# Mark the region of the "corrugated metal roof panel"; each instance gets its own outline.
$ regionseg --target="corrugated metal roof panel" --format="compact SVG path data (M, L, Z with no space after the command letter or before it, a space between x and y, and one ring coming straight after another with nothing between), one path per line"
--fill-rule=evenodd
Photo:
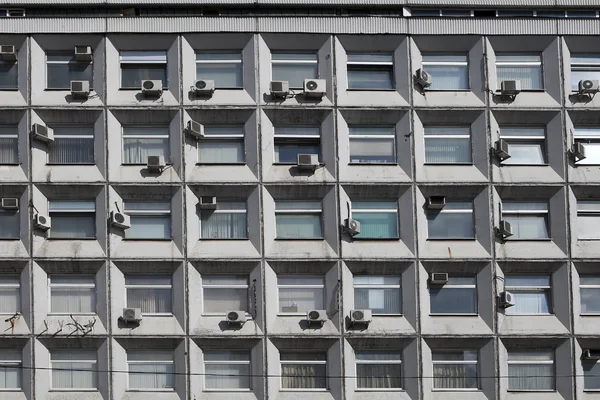
M414 35L454 35L475 34L498 35L554 35L557 31L556 21L541 19L458 19L453 20L438 18L410 18L408 24L410 33Z
M600 20L585 20L565 19L557 22L558 28L558 34L563 35L600 35Z
M374 33L383 34L387 33L394 34L403 34L407 32L407 26L406 19L398 18L376 17L322 17L318 18L312 17L298 17L292 18L284 17L274 18L258 18L258 28L259 32L296 32L319 33L344 33L365 34Z
M525 1L521 0L407 0L408 5L427 6L433 7L461 6L500 7L523 7L530 8L538 6L555 6L556 0L529 0Z
M5 18L0 25L0 32L5 33L64 33L68 32L87 33L101 33L105 32L105 18L28 18L24 18Z
M256 28L256 19L250 17L246 18L208 17L188 17L184 18L174 17L170 18L160 17L137 17L127 18L124 17L120 18L109 18L107 22L107 31L110 32L254 32Z

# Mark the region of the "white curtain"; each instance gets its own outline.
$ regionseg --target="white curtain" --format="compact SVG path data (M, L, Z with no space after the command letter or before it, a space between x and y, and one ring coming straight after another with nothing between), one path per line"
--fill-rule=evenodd
M302 288L299 287L295 288L279 288L279 294L280 312L306 312L310 310L323 309L323 288Z
M547 215L516 215L504 214L504 220L509 222L512 227L513 234L512 238L517 239L532 239L549 238Z
M164 156L165 161L169 162L169 145L168 138L131 138L123 137L124 155L123 162L126 164L147 164L147 156Z
M393 238L398 237L398 214L394 212L368 212L353 211L352 217L361 223L361 233L356 237L365 238Z
M205 164L217 164L240 163L244 163L244 143L243 138L237 139L221 139L223 140L209 139L205 138L199 142L199 162Z
M357 388L372 388L376 389L393 388L402 388L401 375L401 364L357 364Z
M523 90L543 90L542 70L541 66L497 66L497 74L498 86L500 87L501 82L507 80L517 80L521 82L521 86Z
M20 287L6 287L0 286L0 313L12 314L20 310Z
M555 388L554 365L552 364L510 364L508 365L509 385L509 389L514 390L524 390L528 391L543 390L552 390Z
M391 288L382 289L370 288L355 288L354 295L355 297L354 301L356 309L370 309L373 313L380 314L401 314L401 293L399 288L395 289Z
M80 287L82 288L72 287L63 288L57 287L51 287L51 310L55 313L95 313L95 288L90 288Z
M49 163L54 164L94 164L94 138L55 138L54 142L49 147Z
M0 389L22 389L22 376L21 359L22 355L20 350L16 349L0 349Z
M207 79L214 80L216 88L241 88L243 84L242 56L240 53L196 53L196 79Z
M132 389L159 389L174 388L174 376L173 374L174 368L173 364L163 363L131 363L129 366L129 387Z
M243 364L206 364L205 367L205 383L207 389L250 389L250 366L247 362Z
M246 217L246 213L224 213L203 211L201 214L201 238L206 239L241 239L247 237Z
M453 163L470 163L472 159L471 155L472 151L470 138L429 138L425 137L425 155L427 163L452 164Z
M321 215L309 214L301 214L297 215L289 214L278 214L276 217L276 224L277 238L284 239L318 238L322 237Z
M71 388L74 389L88 389L97 387L96 359L96 353L93 351L80 350L58 351L51 352L52 378L52 388L59 389Z
M475 364L434 364L433 366L434 372L434 388L454 388L458 389L463 388L478 388L477 365Z
M535 314L542 313L546 314L550 312L549 292L544 291L542 292L525 292L512 290L512 293L515 299L515 305L507 310L507 314L514 314L518 313Z
M289 389L305 389L326 388L326 364L281 364L282 374L282 388Z
M135 308L140 308L142 313L146 313L150 314L155 313L172 313L172 292L170 288L131 288L127 288L127 299L128 307Z
M469 90L468 67L467 65L460 66L458 65L427 65L423 68L432 76L432 83L429 89L432 90Z
M248 288L203 288L204 296L204 312L209 313L215 313L226 312L232 310L241 310L248 311Z
M350 162L355 163L393 163L396 161L395 152L395 142L394 138L356 138L350 137Z
M4 137L0 136L0 164L18 164L18 137Z

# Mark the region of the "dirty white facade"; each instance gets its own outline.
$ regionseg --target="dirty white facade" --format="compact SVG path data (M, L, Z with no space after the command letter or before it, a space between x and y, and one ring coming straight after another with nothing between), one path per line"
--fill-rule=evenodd
M595 100L600 72L600 6L593 0L171 0L6 0L0 8L0 291L0 399L11 400L248 400L252 399L367 400L600 399L600 98ZM271 81L287 81L290 90L279 97L271 93ZM369 323L352 323L353 309L373 314ZM297 154L313 154L314 167L298 168ZM164 87L158 93L142 92L146 79ZM215 83L215 91L196 91L198 80ZM345 225L348 217L361 223L358 235ZM162 158L165 164L154 171L146 163ZM241 324L226 321L230 311L238 312ZM312 94L304 79L316 80L317 94ZM310 310L318 311L319 323L306 320ZM84 82L83 90L71 91L71 81ZM111 219L117 212L126 218L125 226ZM133 321L124 321L124 308L134 313Z

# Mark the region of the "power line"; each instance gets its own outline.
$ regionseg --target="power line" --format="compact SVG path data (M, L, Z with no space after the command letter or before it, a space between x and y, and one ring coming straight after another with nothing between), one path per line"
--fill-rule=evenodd
M317 378L334 379L389 378L391 376L357 376L347 375L343 376L327 375L307 375L303 374L297 375L265 374L235 374L179 372L158 372L115 370L96 370L72 368L58 368L29 366L0 364L0 369L48 370L76 372L112 373L133 374L164 375L191 376L239 377L283 378ZM483 376L479 376L475 379L494 379L525 378L570 378L577 377L600 378L600 374L572 374L554 375L550 376L546 375L528 375L524 376L514 375ZM399 379L428 379L451 378L454 376L400 376Z

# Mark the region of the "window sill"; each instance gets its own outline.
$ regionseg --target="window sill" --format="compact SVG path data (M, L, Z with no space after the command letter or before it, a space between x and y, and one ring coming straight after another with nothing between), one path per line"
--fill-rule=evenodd
M51 388L50 390L49 388L49 392L99 392L99 388Z
M472 166L475 164L471 163L424 163L424 166Z
M509 314L507 313L506 312L505 317L520 316L536 317L541 316L546 316L553 317L556 315L553 313L513 313ZM514 289L512 293L518 293L518 291L514 291Z
M271 165L276 166L297 166L297 163L295 162L285 163L279 162L275 162ZM326 164L322 163L320 163L315 167L318 168L322 167Z
M390 317L394 317L399 318L397 317L402 317L405 315L401 314L379 314L373 313L372 316L374 317L383 318Z
M95 316L98 314L94 312L85 312L81 313L71 312L50 312L46 315L54 317L55 316L71 316L69 315L78 316Z
M589 242L600 241L600 238L583 238L581 239L576 239L579 241L585 242Z
M547 163L531 164L522 163L522 164L517 163L513 164L510 164L502 163L501 161L500 166L505 167L517 166L520 167L548 167L551 165Z
M283 388L279 390L282 392L327 392L330 390L326 389L311 388L301 389L283 389Z
M239 163L197 163L194 165L199 166L246 166L246 164L245 162L241 162Z
M546 389L528 390L508 389L507 388L507 392L520 393L535 393L539 392L546 393L556 392L556 389Z
M136 164L128 164L122 163L121 166L126 166L143 167L147 167L147 165L146 163ZM173 165L173 163L168 162L165 164L165 168L168 167L172 167Z
M473 389L471 388L433 388L432 391L435 392L460 392L464 391L469 392L482 392L482 390L478 388Z
M172 241L172 238L124 238L123 241L139 242L150 241L158 241L163 242Z
M536 93L546 93L546 90L544 89L521 89L521 93L531 93L535 94ZM498 89L494 92L493 92L495 95L500 96L502 95L500 90Z
M477 241L477 238L453 238L449 237L447 238L427 238L427 241L470 241Z
M68 164L50 163L46 163L47 166L78 166L76 167L85 166L96 166L96 163L76 163Z
M152 388L145 389L141 388L143 389L128 389L125 391L130 392L148 392L152 393L156 392L167 393L171 393L175 392L175 389L173 388L159 389L150 389Z
M405 392L405 389L399 388L356 388L355 391L358 392Z
M433 92L434 93L453 93L457 92L464 93L472 92L472 90L470 89L424 89L425 93Z
M0 167L9 166L19 166L22 164L20 163L13 163L11 164L7 163L5 164L0 164Z
M517 238L513 239L509 238L507 238L503 241L508 242L529 242L533 241L538 242L551 242L552 240L552 238L522 238L524 239Z
M400 237L389 237L381 238L357 237L355 236L351 239L354 241L399 241L400 239Z
M0 241L13 241L20 240L20 237L16 238L0 238Z
M201 317L212 317L210 318L218 317L225 318L227 315L226 311L222 313L201 313ZM247 318L247 321L253 320L252 315L250 315L248 311L244 311Z
M241 241L246 241L250 239L248 238L200 238L199 241Z
M600 312L598 313L580 313L580 316L585 317L600 317Z
M320 238L276 238L273 240L278 241L322 241L325 239L322 237L318 237Z
M397 90L393 88L387 89L361 89L347 88L346 90L349 92L397 92Z
M17 88L2 88L4 89L0 89L0 91L5 92L5 91L16 92L20 90Z
M141 85L140 87L132 88L120 88L117 90L122 91L132 91L130 92L136 91L142 93ZM163 92L168 91L168 87L163 87L162 90Z
M48 237L47 240L53 241L57 240L68 241L96 241L97 239L96 237L90 238L82 238L64 237Z
M251 393L253 389L248 388L244 389L221 388L217 389L204 389L203 392L214 393L226 392L245 393Z
M479 317L479 313L430 313L429 316L432 317L449 317L447 316L454 317Z
M69 87L65 88L45 88L44 91L49 92L71 92L71 88ZM93 88L91 86L90 88L90 92L93 92Z
M166 317L170 318L175 316L174 315L173 313L159 313L151 314L141 313L142 317L146 317L150 318L155 317Z
M306 318L306 312L302 313L303 312L297 312L295 313L278 313L277 316L280 317L301 317Z
M348 165L351 166L399 166L397 162L392 162L388 163L384 162L368 162L363 163L359 162L349 162Z

